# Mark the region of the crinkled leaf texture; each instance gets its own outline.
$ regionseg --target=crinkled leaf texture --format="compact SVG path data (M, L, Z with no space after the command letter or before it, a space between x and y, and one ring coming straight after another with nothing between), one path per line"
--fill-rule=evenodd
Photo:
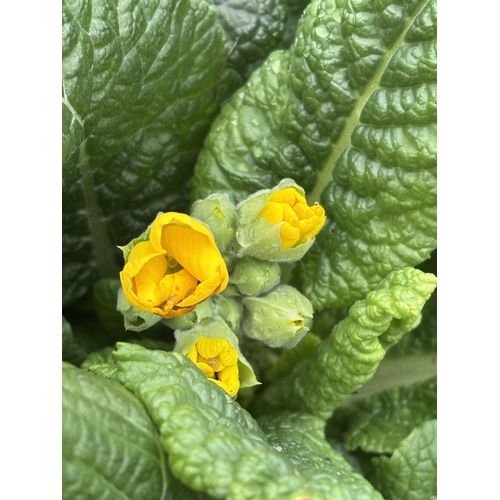
M413 268L408 268L391 272L379 285L376 290L369 293L365 300L358 301L350 308L349 317L337 324L328 338L319 344L314 355L303 360L296 365L292 372L268 387L261 397L257 411L281 410L305 411L324 419L331 417L334 409L346 400L372 377L385 354L384 344L389 335L391 344L397 340L395 333L402 335L414 326L420 315L421 309L436 287L436 280L435 276Z
M427 259L436 243L436 0L404 0L377 2L370 0L314 0L306 10L300 21L295 40L289 52L275 51L224 107L213 125L198 159L193 182L195 199L218 191L227 192L236 203L258 189L275 186L283 177L290 177L307 190L309 202L321 200L328 217L327 223L299 268L303 291L317 309L347 306L362 298L392 270L415 265Z
M112 500L116 499L143 500L160 500L164 498L166 490L166 460L160 443L157 429L141 402L131 393L115 381L105 379L63 361L63 500L84 500L93 499Z
M255 420L223 390L211 381L186 357L179 354L148 350L136 345L120 343L114 355L117 368L116 377L144 403L160 431L162 444L168 455L169 464L174 475L195 490L204 492L216 498L232 500L293 500L301 496L324 500L336 498L335 491L342 491L345 499L355 498L380 499L379 494L360 476L351 472L344 464L326 464L321 456L310 458L307 452L303 458L301 448L295 451L295 459L279 452L276 447L271 446ZM334 471L338 468L345 476L345 480L338 479ZM326 468L334 477L330 479L325 478Z
M410 386L399 386L373 395L355 404L344 437L347 448L354 449L358 447L366 452L383 453L393 453L397 446L418 426L428 420L437 418L437 388L436 377L424 382Z
M373 466L376 474L376 483L386 500L435 500L437 496L437 420L428 420L416 429L400 444L391 457L380 457L372 459Z
M108 0L63 0L63 305L71 305L86 293L98 278L116 278L122 258L115 246L123 245L144 231L159 211L186 211L189 204L188 181L209 126L218 110L218 95L224 66L234 40L225 38L217 13L203 0L166 0L115 2ZM259 20L253 14L252 1L213 2L224 17L224 27L240 41L256 33L259 43L252 44L248 39L239 49L256 60L264 56L264 45L269 42L268 53L276 46L283 35L286 15L282 0L259 2ZM239 72L247 69L245 60L233 51ZM239 17L227 14L230 4L239 5Z

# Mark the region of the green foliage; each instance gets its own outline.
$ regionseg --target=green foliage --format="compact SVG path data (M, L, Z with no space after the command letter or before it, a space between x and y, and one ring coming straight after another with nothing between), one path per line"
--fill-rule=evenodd
M63 0L63 334L63 499L198 500L293 500L306 499L427 500L436 498L436 353L437 349L436 244L436 0L133 0L126 2ZM118 274L133 245L141 241L158 212L190 212L211 230L229 271L229 286L183 316L166 319L133 307L122 292ZM305 192L309 204L321 203L328 219L316 239L282 250L280 226L259 216L272 188L283 182ZM238 345L239 377L242 388L234 400L184 355L196 338L211 336Z
M97 278L116 278L122 261L116 246L125 243L142 232L158 212L170 210L185 211L189 202L188 181L209 126L218 111L223 71L226 65L237 68L237 85L243 83L246 73L282 41L286 12L283 1L266 0L255 7L253 2L241 0L212 2L218 11L212 10L203 0L155 0L151 3L140 0L119 4L105 0L64 0L63 5L63 305L70 305L86 294ZM224 92L235 91L234 81Z
M376 473L376 483L387 500L431 500L437 498L437 420L428 420L415 429L399 446L394 452L391 458L384 457L374 458L373 463Z
M373 395L356 404L352 411L344 437L346 446L350 449L360 447L363 451L379 453L393 453L399 443L411 433L418 426L425 421L437 418L437 391L436 378L410 386L399 386Z
M356 302L350 309L349 316L335 327L330 336L319 345L314 355L298 363L290 374L270 386L265 392L260 403L260 411L272 409L306 411L325 419L330 417L334 409L338 406L372 377L385 353L380 340L397 320L398 325L413 324L413 318L417 316L436 286L435 277L412 268L399 271L393 271L374 291L369 293L366 300Z
M159 442L157 430L140 401L118 383L104 379L67 363L63 364L63 500L85 500L89 498L151 500L163 498L166 488L165 458Z
M303 291L317 309L347 306L360 299L393 269L416 265L427 258L436 244L436 1L390 3L324 1L316 0L307 9L299 24L296 38L289 52L274 52L225 106L213 126L195 167L194 198L202 198L213 192L227 192L237 203L258 189L275 185L282 177L291 177L308 191L310 201L321 201L327 211L328 221L315 246L300 265Z

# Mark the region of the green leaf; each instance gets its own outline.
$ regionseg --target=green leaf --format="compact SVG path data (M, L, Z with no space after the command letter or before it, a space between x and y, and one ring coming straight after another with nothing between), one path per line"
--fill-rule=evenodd
M166 487L165 457L159 442L158 432L141 402L121 385L113 381L104 379L87 371L81 370L67 363L63 364L63 500L86 500L90 498L111 499L149 500L164 498Z
M437 498L437 420L428 420L417 428L406 438L394 452L391 458L383 457L373 458L372 462L376 473L376 480L378 487L386 500L431 500Z
M285 26L288 12L286 0L261 0L257 3L253 0L208 0L208 2L219 14L217 21L224 31L228 43L232 49L227 59L227 67L237 71L241 76L240 80L241 84L248 78L252 71L262 63L269 53L281 44L285 33Z
M329 445L325 438L325 421L309 414L284 412L274 415L267 415L258 419L259 423L273 447L291 459L299 473L309 481L308 487L318 495L312 498L339 499L355 499L359 498L374 499L382 499L380 493L376 492L368 481L361 474L353 472L351 465L337 452Z
M231 500L288 500L305 494L319 500L329 500L328 491L320 480L324 475L320 470L317 481L305 476L294 464L292 460L270 445L256 421L222 389L212 382L187 358L179 354L147 350L136 345L119 343L115 356L119 379L144 403L160 431L162 444L168 455L169 464L174 475L194 490L202 491L216 498Z
M224 107L213 125L198 159L193 180L194 198L202 198L214 192L227 192L237 203L255 191L276 185L282 178L291 177L307 191L309 202L321 201L327 213L327 223L299 268L303 291L317 309L348 306L362 298L392 270L415 265L425 260L436 246L436 0L412 0L377 3L372 1L315 0L309 5L300 21L295 40L289 53L275 51Z
M379 340L390 328L394 321L398 321L398 325L414 323L401 321L419 315L420 311L436 286L436 276L411 268L402 270L394 271L373 291L368 294L365 300L358 301L351 307L348 317L335 326L330 336L319 345L314 355L299 362L291 373L268 387L261 398L259 411L291 410L308 412L327 420L332 414L333 410L371 379L386 352Z
M116 279L98 280L93 287L93 291L95 310L101 324L108 334L114 337L118 340L124 340L125 329L124 328L124 320L122 314L117 310L118 292L121 288L120 280Z
M403 439L409 435L413 429L427 420L437 418L437 392L436 377L427 381L407 387L396 387L371 396L359 402L353 407L351 417L344 437L347 449L354 449L358 447L367 452L384 453L392 453Z

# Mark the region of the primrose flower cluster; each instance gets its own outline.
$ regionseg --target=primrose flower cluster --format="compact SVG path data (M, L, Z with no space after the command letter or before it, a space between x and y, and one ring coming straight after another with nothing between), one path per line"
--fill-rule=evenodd
M307 298L291 286L280 284L281 270L279 263L297 261L307 252L326 220L324 209L317 204L308 207L302 188L289 179L284 179L275 188L258 191L235 207L226 195L216 194L194 203L190 216L174 212L160 213L144 233L121 248L126 262L120 276L122 288L118 300L118 309L124 316L126 329L141 331L162 320L173 329L176 340L175 350L191 359L207 378L223 388L230 396L235 397L240 387L248 387L258 384L253 370L240 349L240 342L246 337L258 340L271 347L290 348L296 345L309 330L312 324L313 309Z

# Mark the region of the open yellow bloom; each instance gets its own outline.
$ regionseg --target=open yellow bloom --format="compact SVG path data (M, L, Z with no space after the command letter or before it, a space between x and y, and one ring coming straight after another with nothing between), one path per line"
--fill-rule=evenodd
M207 338L202 336L190 350L186 354L205 374L208 378L220 386L232 397L236 396L240 386L238 366L238 354L236 349L230 345L228 341L224 339Z
M201 223L184 214L170 212L159 215L152 224L148 240L136 244L131 251L120 277L124 295L130 303L139 309L157 314L165 318L169 318L182 315L191 311L201 302L225 289L228 283L228 273L227 268L210 230Z
M280 229L280 236L282 243L282 249L292 248L304 243L310 238L314 238L324 225L326 218L324 209L318 204L309 207L305 198L295 189L290 187L278 191L272 194L265 206L260 212L259 216L274 224L278 224L283 223Z

